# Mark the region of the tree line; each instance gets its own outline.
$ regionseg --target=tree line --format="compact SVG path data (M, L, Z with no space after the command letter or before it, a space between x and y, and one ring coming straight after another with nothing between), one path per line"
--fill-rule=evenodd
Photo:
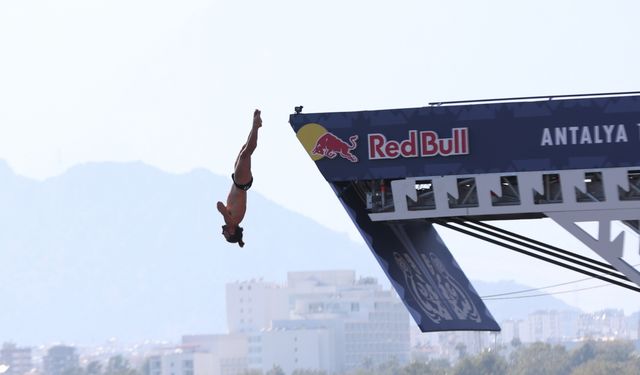
M528 345L522 345L516 341L509 347L502 347L498 349L487 350L475 355L464 354L464 350L459 351L462 355L454 365L445 359L434 359L427 361L416 361L404 366L392 361L377 366L365 365L361 368L342 375L519 375L636 375L640 374L640 357L633 343L629 341L618 341L602 342L588 341L569 351L565 346L538 342ZM241 375L287 375L277 366L266 372L251 370L247 371ZM310 370L296 370L290 375L327 375L324 371Z
M461 350L461 357L453 365L447 359L434 359L426 361L415 361L407 365L400 365L396 360L375 366L371 360L365 362L361 368L340 375L422 375L426 374L441 375L601 375L605 374L628 375L640 375L640 357L632 341L615 341L605 342L587 341L570 350L564 346L538 342L528 345L522 345L516 341L509 347L487 350L475 355L470 355ZM105 364L95 361L84 366L67 370L63 375L151 375L147 364L139 369L132 368L127 360L121 356L114 356ZM329 375L325 371L299 369L287 374L277 365L268 371L246 370L239 375Z

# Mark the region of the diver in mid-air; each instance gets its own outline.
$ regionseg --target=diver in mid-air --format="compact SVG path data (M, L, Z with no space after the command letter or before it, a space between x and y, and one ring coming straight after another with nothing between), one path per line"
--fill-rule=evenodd
M251 156L257 146L258 129L262 126L261 111L256 109L253 116L253 122L252 127L246 142L242 147L235 162L234 171L231 176L233 182L228 196L226 205L219 201L217 203L217 208L224 218L225 223L222 227L222 234L228 242L234 243L238 243L240 247L244 247L243 236L243 228L239 226L245 215L247 198L247 193L253 182L253 177L251 171Z

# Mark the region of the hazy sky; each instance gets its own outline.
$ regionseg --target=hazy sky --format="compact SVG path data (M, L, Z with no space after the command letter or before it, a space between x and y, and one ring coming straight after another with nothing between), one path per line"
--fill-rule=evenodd
M229 175L237 152L247 135L254 107L262 109L264 122L253 164L254 190L331 228L356 237L356 230L292 132L287 120L295 105L304 105L304 112L342 111L423 106L432 101L640 90L639 60L640 3L636 1L343 1L307 1L113 0L1 0L0 5L0 154L18 174L41 179L59 174L71 166L88 161L141 161L177 174L201 167L219 174ZM469 277L487 280L511 279L538 287L583 277L446 232L444 236ZM587 309L608 306L639 310L639 295L610 287L558 296ZM510 228L530 232L534 237L576 248L580 245L551 223L538 221L531 223L509 223Z

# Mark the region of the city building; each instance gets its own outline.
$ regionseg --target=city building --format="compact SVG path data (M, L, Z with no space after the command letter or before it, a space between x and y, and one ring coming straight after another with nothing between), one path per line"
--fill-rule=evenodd
M579 313L571 310L558 311L554 310L540 310L528 315L523 328L519 332L521 341L525 343L538 342L560 343L568 341L577 336L578 328L578 319Z
M437 333L439 339L440 355L439 357L448 359L452 363L466 356L470 356L475 355L481 352L485 349L496 345L496 337L497 333L492 333L485 331L446 331Z
M148 375L236 375L247 371L247 335L240 333L224 335L183 335L181 345L173 348L162 348L152 355L148 356Z
M187 375L204 374L217 375L221 373L216 370L214 362L214 354L209 352L192 352L190 351L184 352L180 349L176 349L171 353L149 357L149 375Z
M34 367L32 361L32 352L31 348L18 348L14 343L4 343L0 351L0 364L1 364L7 367L3 375L22 375L31 371Z
M592 313L582 314L579 316L578 331L577 336L581 338L590 339L604 339L608 340L619 339L629 339L633 336L627 329L627 319L624 314L623 310L609 309Z
M266 372L276 366L280 367L287 375L298 369L322 370L329 374L335 373L336 369L335 352L333 348L332 331L320 324L315 327L306 324L295 327L278 324L275 327L253 337L249 355L249 368Z
M522 338L520 332L523 328L524 324L524 320L514 320L510 319L501 322L500 342L502 346L503 345L507 346L513 343L522 341Z
M410 358L409 341L409 330L410 318L403 304L393 291L383 289L374 278L363 278L356 280L354 271L326 271L322 272L289 272L286 286L271 286L268 290L277 290L281 301L286 301L287 313L272 308L271 321L261 327L257 326L249 336L248 368L265 371L279 365L287 374L296 369L320 370L331 374L359 368L366 364L375 365L394 360L401 364L408 363Z
M58 346L54 346L48 349L47 353L43 359L43 365L44 375L62 375L67 371L75 368L79 368L79 358L74 347L59 345Z
M226 285L226 303L228 330L232 333L256 331L268 327L273 320L289 318L289 303L286 291L282 286L271 282L265 282L260 279L233 283Z
M182 337L182 349L185 351L213 354L213 368L204 374L213 375L234 375L243 372L247 369L248 343L246 334L238 333L225 335L187 335ZM202 372L196 372L197 375Z

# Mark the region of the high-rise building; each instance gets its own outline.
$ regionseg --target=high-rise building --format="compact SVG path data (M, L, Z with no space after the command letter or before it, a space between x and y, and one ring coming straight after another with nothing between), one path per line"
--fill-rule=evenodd
M354 271L326 271L322 272L290 272L285 285L257 280L235 282L226 285L227 319L230 333L226 335L196 335L184 336L180 347L149 357L149 375L238 375L255 369L265 373L277 365L288 375L297 369L320 370L330 375L347 372L365 365L373 366L393 360L402 365L410 360L409 314L395 292L383 289L374 278L361 278L356 280Z
M32 356L31 348L18 348L14 343L4 343L0 351L0 363L8 367L3 375L22 375L29 372L33 369Z
M335 354L332 348L332 331L320 325L314 326L313 322L308 323L295 326L275 323L273 328L262 332L257 335L253 336L254 341L250 347L249 360L251 361L250 368L261 370L265 373L275 366L282 368L285 373L290 374L297 369L304 369L321 370L331 374L335 373L336 367Z
M578 329L579 336L583 338L604 339L629 339L631 336L627 329L627 319L625 318L623 310L611 309L604 310L586 314L581 314L579 318Z
M527 322L528 322L526 335L522 335L530 342L538 342L557 341L560 335L559 321L559 317L556 311L546 311L540 310L528 315Z
M543 342L558 343L567 341L576 336L578 328L578 313L574 311L539 310L531 314L529 314L525 322L524 329L520 333L522 342L534 342L538 341Z
M231 333L256 331L268 327L273 320L288 318L289 312L289 305L286 292L283 287L275 283L265 282L261 280L251 280L249 281L237 282L226 285L226 304L228 328Z
M509 319L501 322L501 331L499 335L501 344L504 345L509 345L515 341L523 341L520 332L524 324L522 320L515 320Z
M67 371L79 367L79 358L74 347L60 345L51 347L47 352L47 354L43 359L44 375L62 375Z
M280 366L287 374L296 369L314 369L332 373L348 371L366 365L377 365L394 359L402 365L410 360L409 315L399 298L391 291L382 289L375 279L367 278L356 280L354 271L327 271L323 272L289 272L286 286L273 285L266 290L278 290L279 303L284 303L287 309L272 315L271 321L246 332L249 336L248 368L267 371L274 366ZM232 284L232 288L241 284ZM279 315L281 319L273 319Z

